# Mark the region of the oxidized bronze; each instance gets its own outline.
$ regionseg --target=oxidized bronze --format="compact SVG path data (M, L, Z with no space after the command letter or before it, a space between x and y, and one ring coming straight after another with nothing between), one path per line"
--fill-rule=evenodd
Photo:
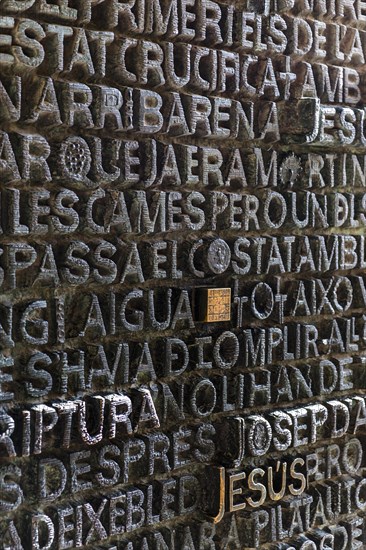
M358 550L366 547L366 374L366 121L365 112L366 0L0 0L0 550L250 550Z

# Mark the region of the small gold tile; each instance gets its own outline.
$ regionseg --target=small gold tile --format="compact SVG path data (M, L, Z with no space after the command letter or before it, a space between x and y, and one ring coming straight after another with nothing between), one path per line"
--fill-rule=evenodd
M229 321L231 320L231 288L198 288L195 292L195 301L194 299L195 307L195 320L209 323Z

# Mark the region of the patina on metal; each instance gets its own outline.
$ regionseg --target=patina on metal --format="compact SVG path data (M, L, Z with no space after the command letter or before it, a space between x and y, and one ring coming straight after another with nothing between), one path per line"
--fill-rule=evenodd
M366 547L365 407L366 319L366 156L365 99L366 1L353 0L1 0L0 5L0 550L252 550L356 550Z

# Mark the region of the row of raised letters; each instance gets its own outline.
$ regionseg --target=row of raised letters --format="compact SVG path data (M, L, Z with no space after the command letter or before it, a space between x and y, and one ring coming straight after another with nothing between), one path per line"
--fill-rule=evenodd
M220 51L183 44L164 43L160 46L151 42L126 39L126 43L120 44L118 53L123 62L113 67L119 85L159 87L164 84L166 89L213 94L230 92L236 96L239 92L248 98L277 100L300 99L304 97L318 97L324 103L338 103L357 104L362 96L363 77L353 68L291 60L289 56L283 56L278 59L261 59L256 56ZM76 83L70 88L63 81L45 76L36 76L29 89L33 95L29 99L24 92L25 77L4 75L0 82L0 92L4 101L2 117L27 123L36 123L41 118L46 127L69 123L66 102L71 100ZM91 84L90 89L93 93L94 127L101 128L105 123L104 117L113 114L115 130L129 127L130 93L123 97L123 89ZM93 66L90 59L90 65L84 65L84 80L92 80ZM141 64L136 66L129 62L129 57L137 55L141 58ZM178 75L175 69L178 58L185 73ZM136 73L127 69L131 64ZM64 73L66 68L60 65L59 69ZM103 67L102 71L102 77L107 68ZM88 90L83 85L79 90ZM156 59L150 59L154 55Z
M53 4L36 0L25 0L14 2L8 0L2 4L3 13L16 14L21 10L37 17L37 19L54 20L71 23L76 22L81 25L96 21L100 24L101 9L105 18L104 25L112 29L118 25L129 23L132 32L161 35L166 34L172 37L201 41L206 38L206 31L209 38L216 39L216 43L226 43L230 45L234 27L233 8L212 0L201 2L193 0L171 0L167 5L160 1L152 0L138 0L122 5L115 0L111 2L77 2L70 7L68 1L61 4ZM313 15L315 19L342 20L353 26L356 22L365 27L366 15L366 3L362 0L355 3L351 0L319 0L312 2L305 0L268 0L261 2L246 0L243 7L247 12L236 9L237 19L243 19L241 30L245 24L253 23L257 18L256 14L261 14L260 20L272 13L283 13L287 12L302 16Z
M142 141L75 137L67 138L61 142L48 144L44 137L35 135L24 135L2 132L0 136L1 152L0 174L3 181L14 183L20 179L38 184L40 175L44 181L50 181L51 170L58 169L61 183L76 188L93 189L102 181L117 187L121 185L145 188L159 184L178 186L226 187L235 190L246 187L260 188L265 187L305 188L366 187L365 156L352 154L327 154L311 153L300 155L279 154L275 151L268 152L252 147L246 149L218 147L200 147L193 145L165 145L153 139ZM15 196L9 203L14 210L19 199ZM163 163L158 162L159 156L163 158Z
M265 484L266 493L274 501L282 499L281 493L286 491L287 479L287 473L291 475L292 479L296 481L297 489L293 486L294 491L289 492L294 495L301 486L302 492L313 487L319 488L325 482L331 482L332 478L344 476L354 476L363 472L364 461L362 441L356 438L352 438L340 444L335 443L322 447L318 447L311 453L298 455L293 460L277 461L272 460L260 465L261 471L256 468L248 470L248 468L227 472L225 476L225 486L228 493L228 500L229 508L235 508L235 502L242 497L238 495L248 495L248 490L235 491L235 485L246 485L258 481ZM264 488L255 487L263 496ZM254 507L258 507L253 500L248 504ZM281 486L280 496L276 489ZM242 504L238 510L247 507Z
M92 457L90 451L75 452L70 454L70 488L67 482L68 472L62 461L55 458L42 459L38 464L37 494L43 500L54 500L64 492L67 485L73 493L90 489L93 485L91 473L97 486L111 486L117 483L126 483L135 470L130 471L130 463L144 462L147 441L149 450L146 474L152 475L156 471L167 473L172 469L187 465L194 460L200 461L212 460L216 443L212 439L216 430L210 425L202 424L195 433L195 441L192 440L192 430L180 429L174 444L173 461L170 439L163 434L153 434L143 439L126 439L123 454L123 464L120 464L121 442L116 430L116 422L129 426L126 412L115 415L114 433L108 436L117 442L102 448ZM243 416L244 422L238 417L227 419L237 423L237 430L233 434L237 440L229 449L219 449L225 461L233 459L234 446L238 449L237 464L247 456L266 456L270 448L279 451L305 446L323 439L342 437L346 433L357 433L366 424L365 404L363 399L357 396L352 399L334 400L319 404L262 415ZM332 477L334 468L339 476L342 467L348 474L356 474L362 465L362 445L358 439L351 439L344 446L340 463L340 447L334 444L328 448L326 477ZM309 485L309 480L325 480L325 473L321 471L322 459L315 454L309 454L305 459L297 458L291 468L292 478L297 481L290 491L294 495L300 495ZM53 429L58 421L51 417L55 408L39 405L30 409L36 413L40 423L36 428L34 454L41 454L45 434ZM12 500L11 495L15 493L13 485L7 485L6 477L12 473L21 479L21 470L13 466L5 466L1 472L5 491L2 510L11 510L19 506L23 500L23 491L19 485L18 498ZM261 492L261 499L248 499L248 506L260 507L266 499L267 494L259 480L267 473L262 469L254 469L247 479L248 489ZM229 474L230 511L246 508L246 503L235 504L234 496L243 494L243 489L234 490L234 485L248 477L245 472ZM1 437L10 457L16 455L11 436L10 416L6 412L2 416L3 424L7 422L7 429ZM67 448L70 444L71 421L73 412L61 403L59 408L66 417L63 433L63 446ZM269 490L269 499L280 500L286 489L284 484L287 468L282 468L282 495ZM90 446L102 441L99 433L93 436L88 435ZM30 430L23 435L23 440L32 439ZM22 454L31 452L28 440L28 447L22 450ZM277 477L281 477L278 466L282 463L277 462ZM219 432L226 429L221 422ZM30 415L23 415L25 419L30 419ZM301 480L301 490L297 485ZM56 489L55 478L58 482Z
M227 417L225 421L236 426L232 431L233 443L235 440L237 450L236 463L240 464L245 458L265 456L270 452L281 452L313 444L322 439L337 439L348 433L355 434L362 431L366 422L366 409L363 397L354 396L348 398L336 399L308 405L292 409L280 410L262 414L242 415L235 417ZM222 450L223 457L228 454L232 463L232 452L228 450Z
M149 279L181 279L185 276L201 279L210 276L228 274L239 275L301 273L311 274L333 270L363 269L365 265L365 236L339 235L322 236L240 237L226 241L222 239L198 239L195 243L161 240L153 243L141 242L116 242L116 247L112 242L101 240L88 244L80 239L64 246L37 243L9 242L0 250L0 284L3 288L12 289L37 284L57 287L61 284L80 285L90 282L100 284L125 283L142 283ZM182 319L184 307L188 321L192 326L192 317L187 309L188 291L182 291L178 309ZM178 243L181 251L178 256Z
M51 406L43 404L35 405L28 410L24 410L21 415L16 414L16 424L14 418L5 412L1 413L2 424L1 443L3 456L17 456L18 452L15 446L20 442L16 441L18 432L21 432L21 446L23 455L40 454L44 449L44 437L46 433L51 431L54 439L58 438L53 431L57 423L56 433L62 428L62 447L69 447L72 435L77 426L78 439L88 445L95 445L105 438L114 439L121 431L123 435L131 435L135 430L146 428L159 427L159 420L149 389L140 389L135 391L131 398L126 395L112 394L70 401L55 403ZM98 419L98 432L89 434L90 414L87 405L93 404L92 411ZM16 440L14 445L11 435Z
M317 505L320 501L319 507L324 506L321 495L312 496L307 494L295 498L286 505L280 504L270 507L265 506L260 510L249 512L242 512L240 516L233 514L229 531L232 535L232 541L241 544L249 544L255 548L261 548L263 544L283 541L290 538L292 542L284 543L271 548L280 548L286 550L336 550L349 548L360 549L364 546L360 538L363 532L364 519L356 514L352 519L347 518L347 512L343 512L343 522L339 525L340 513L335 518L331 508L331 488L329 488L328 502L330 503L330 513L327 518L323 517L323 521L319 521ZM338 489L343 490L343 500L347 500L347 493L349 489L346 481L342 488L341 482L337 482L333 490L334 494ZM361 508L352 503L351 512L355 514ZM323 525L323 529L319 530L319 523Z
M51 233L72 233L83 230L88 234L106 234L122 230L124 234L193 231L227 230L254 231L285 229L294 227L302 229L313 228L322 229L344 227L356 228L366 226L366 194L337 193L319 194L311 192L282 192L265 190L255 195L247 193L242 194L213 191L183 193L179 191L124 191L98 189L87 194L63 188L54 193L45 189L21 190L9 188L0 192L3 208L0 212L0 231L12 235L41 235ZM210 163L205 173L208 184L212 175L212 181L219 181L219 164ZM208 148L207 153L212 160L213 150Z
M98 491L134 482L140 482L143 477L165 474L171 474L174 470L194 464L199 465L213 459L216 453L215 428L210 424L201 424L192 428L180 427L178 431L172 431L169 435L159 432L147 434L142 438L135 437L123 438L119 435L112 443L103 445L93 450L74 451L57 458L53 456L32 461L31 466L35 470L31 480L27 478L28 468L25 464L23 470L10 464L5 464L0 470L0 480L1 492L0 509L5 512L13 511L25 502L31 504L36 500L43 503L57 500L61 496L80 494L91 490ZM18 489L8 482L12 474L17 478Z
M170 479L159 482L155 485L150 484L145 486L116 491L90 503L85 500L82 504L74 505L68 504L49 511L47 515L40 513L33 515L32 535L33 543L32 548L41 549L57 548L59 550L73 546L78 547L105 540L112 536L128 533L145 526L150 526L161 521L166 521L174 517L180 517L194 513L200 506L202 489L198 478L192 475L183 475L176 479ZM48 536L46 544L41 544L41 539L45 540L45 531ZM55 525L57 528L58 540L55 539Z
M122 94L118 90L118 104L113 90L95 86L99 93L113 93L112 103L98 113L93 107L93 95L90 87L84 84L62 83L70 97L63 105L64 119L68 126L79 126L84 131L94 128L95 124L93 114L100 117L104 126L107 113L116 126L110 128L115 137L129 130L148 135L163 133L173 136L194 136L204 139L234 139L241 142L272 143L321 144L328 148L336 145L364 147L366 141L365 134L365 112L361 109L346 107L339 108L323 106L316 97L296 100L295 105L281 102L278 107L274 101L265 101L260 104L249 101L238 101L228 98L210 97L165 92L161 94L148 90L127 88L133 93L127 105L122 105ZM65 154L64 148L72 147L69 156L79 158L82 150L80 173L73 174L72 162L69 171L76 180L85 178L90 169L91 159L90 149L84 138L69 138L58 144L57 156L61 159ZM50 146L44 137L35 135L20 137L24 147L41 150L36 153L39 168L48 182L51 178L47 162L50 152ZM5 156L16 179L19 175L16 169L15 155L8 140ZM101 153L101 141L94 137L91 144L95 156ZM123 126L120 108L129 112L123 118L128 118L128 126ZM101 174L101 169L96 168L97 176ZM28 171L31 162L27 159ZM119 174L115 174L114 179L118 178ZM112 173L117 169L112 167ZM219 163L216 159L214 165Z
M114 25L109 25L111 12L103 19L111 30L118 24L118 15L122 15L120 21L126 25L120 30L131 35L154 34L175 41L202 43L227 48L231 47L253 54L290 54L308 59L330 60L339 63L362 65L365 61L365 32L342 24L289 16L273 15L269 16L235 10L231 7L224 9L228 18L220 23L221 11L218 5L208 0L197 2L190 0L181 0L167 3L166 7L168 12L165 17L155 11L145 14L151 17L149 21L145 19L144 4L141 0L136 0L135 5L137 13L133 13L131 4L116 4L121 9L114 21ZM119 58L119 47L126 39L116 37L113 32L87 30L52 24L42 24L30 19L19 20L9 16L2 18L2 36L6 36L4 43L5 51L0 54L0 64L7 66L18 64L26 68L38 67L46 59L52 71L72 70L75 65L82 65L87 75L98 73L104 77L106 60L112 52ZM152 42L145 41L149 45L149 51L140 57L141 65L150 59L154 65L161 60L160 47ZM212 11L216 8L215 17L206 17L206 11ZM182 11L175 11L178 3L181 5ZM159 2L155 2L155 8L161 9ZM31 40L28 35L30 31L34 35ZM203 47L194 46L198 51ZM64 61L64 51L68 53ZM187 7L193 9L189 13Z
M208 550L216 550L217 547L214 539L216 528L214 524L206 522L201 523L195 522L195 526L185 525L183 521L173 528L167 526L160 529L155 526L153 532L144 530L144 536L133 540L120 536L111 543L104 543L100 548L112 550L174 550L189 545L190 550L198 550L204 548ZM22 539L29 541L29 531L25 530L25 534L17 522L17 528L14 522L15 521L11 520L5 523L3 530L1 534L4 544L14 545L18 544L18 548L21 548ZM50 529L54 532L50 522L48 522L46 516L41 515L35 515L31 522L30 533L32 537L32 550L45 550L40 539L40 535L45 528ZM54 535L45 542L56 543ZM57 549L62 549L58 545Z
M110 292L106 300L101 300L99 293L83 294L81 300L84 312L80 317L79 325L69 324L69 318L73 318L75 303L72 296L68 297L60 295L54 300L42 300L19 302L1 306L0 338L5 347L14 347L14 340L20 339L30 344L40 345L54 343L63 343L67 337L83 336L89 339L96 334L100 337L120 334L124 332L140 332L148 329L160 332L176 326L178 322L186 321L191 327L195 317L190 295L169 288L156 290L147 290L135 289L122 293ZM289 281L278 283L276 290L266 283L252 281L247 288L235 286L234 303L236 307L236 328L242 327L245 313L246 326L256 319L263 320L270 318L275 321L283 322L285 316L314 316L348 311L352 307L362 307L365 300L365 286L362 276L351 277L331 277L326 280L318 279Z
M121 343L114 346L117 355L110 371L108 365L107 352L100 344L91 356L79 349L79 364L76 353L56 353L57 360L52 362L51 355L39 352L34 353L18 367L18 361L14 362L13 358L0 355L0 402L9 402L26 398L45 398L68 395L73 390L79 392L94 388L96 381L103 391L116 385L122 385L147 377L156 382L157 372L163 378L174 374L175 381L160 382L154 386L153 397L158 414L158 420L153 410L156 423L160 421L165 424L169 419L184 420L188 415L198 418L206 418L214 412L225 412L247 409L248 407L291 402L295 399L308 398L318 395L328 395L364 385L359 376L361 364L352 364L352 357L346 357L335 360L319 359L308 364L299 366L278 365L269 370L264 369L238 374L217 374L204 379L179 377L187 370L189 360L195 361L194 370L209 372L214 366L225 371L242 366L239 356L239 341L231 332L225 332L216 342L214 349L214 362L208 361L207 354L211 337L197 338L194 344L196 353L189 353L187 344L178 338L167 339L156 347L142 348L140 344L132 345L123 344L124 358L122 358ZM135 367L128 365L130 355L139 351L141 355L139 365ZM159 372L162 366L156 362L156 354L165 351L164 370ZM14 363L22 378L21 389L14 379L15 371ZM147 354L147 350L155 352L154 358Z
M34 496L42 502L56 500L62 495L80 493L91 489L110 488L116 485L130 483L134 479L138 480L142 476L156 474L170 474L177 468L186 467L194 462L202 463L213 458L216 443L207 437L216 433L212 426L202 424L192 438L192 429L182 429L173 433L170 439L164 434L147 435L144 439L132 438L103 446L93 453L89 450L72 452L61 460L55 457L38 459L36 466L34 480L26 481L21 469L12 465L5 465L0 470L2 493L0 508L5 512L11 511L17 508L24 502L31 503ZM282 500L286 492L298 497L306 490L311 494L325 486L324 481L328 481L334 476L356 476L360 474L363 461L362 443L356 437L341 445L333 444L326 449L322 446L313 453L289 460L265 463L259 467L226 473L221 481L229 511L238 511L248 507L259 508L268 500ZM350 481L348 477L349 498L352 490L356 491L357 507L362 510L366 509L363 497L365 480L361 478ZM12 474L17 481L16 486L7 482ZM171 519L163 514L162 520ZM338 514L342 512L339 502Z
M293 537L338 519L343 515L365 510L365 481L362 477L352 478L359 468L362 457L360 440L352 439L342 449L343 454L352 453L357 447L357 457L351 457L351 462L347 464L347 475L332 483L310 486L305 494L307 468L303 459L299 457L292 460L291 464L277 462L277 476L273 466L252 469L248 474L241 472L229 475L227 496L230 511L237 512L247 507L262 509L257 512L235 516L239 522L244 519L248 522L242 533L248 537L254 547L258 547L259 542L275 541ZM169 478L152 484L116 491L111 496L105 495L97 510L88 503L79 504L76 510L69 505L56 509L51 517L39 515L32 527L39 528L39 523L45 521L48 525L50 547L53 540L53 521L61 520L59 527L61 537L56 548L65 548L71 545L71 539L76 546L82 546L83 536L87 535L84 544L106 539L110 536L131 532L144 525L150 526L155 523L190 514L203 504L201 485L195 476L182 474L179 478ZM64 489L66 472L60 461L51 459L40 462L41 495L51 501ZM82 477L90 471L85 453L74 453L72 478L77 481L77 491L82 485L91 486ZM293 481L288 487L289 492L297 498L287 500L286 506L280 504L269 508L265 506L267 492L269 500L276 501L280 499L279 494L285 494L283 472L287 471L288 464L291 473L288 481ZM16 506L23 500L23 493L19 483L5 484L3 498L17 499ZM19 482L21 475L19 468L8 467L2 476L10 475ZM57 488L53 482L54 494L48 493L47 476L53 474L58 480ZM282 488L280 492L273 490L273 476L280 477L282 469ZM244 479L248 486L246 502L237 501L243 492ZM65 517L71 518L75 515L79 522L65 521ZM158 493L159 507L152 499ZM234 537L239 535L236 528L230 533ZM362 533L356 529L354 534L357 538ZM107 534L106 517L111 530ZM333 450L341 451L337 445L332 445ZM108 461L108 467L112 465L115 461ZM110 506L112 514L107 513ZM12 529L13 537L16 531Z
M81 349L58 353L33 353L27 358L15 361L12 357L0 356L0 402L9 402L15 399L35 398L66 395L70 392L80 392L89 389L95 391L97 385L104 390L149 378L150 381L156 381L158 375L164 378L169 376L180 377L189 368L199 371L217 368L226 371L238 367L242 369L265 361L264 332L255 340L249 330L244 332L244 347L235 334L225 331L214 341L208 336L195 339L190 345L178 338L166 338L163 342L159 339L155 344L125 343ZM290 402L294 399L325 395L363 385L359 374L362 364L353 364L351 370L352 358L346 357L338 360L320 359L300 367L277 366L271 371L263 370L237 375L218 374L211 380L193 380L159 383L154 392L154 398L158 398L159 417L165 423L170 415L183 420L188 413L198 418L207 417L213 410L226 412L249 406L283 402ZM300 354L300 349L287 349L285 360L290 361ZM353 335L353 344L349 343L348 352L354 351L360 336ZM22 385L15 383L15 364L22 377ZM132 357L138 357L138 364L130 362ZM353 383L354 371L358 380ZM157 354L163 358L158 363ZM203 399L207 391L207 402ZM214 354L210 359L209 350Z
M230 512L237 511L247 508L259 508L268 500L276 501L281 500L287 495L301 496L305 490L312 496L326 491L325 486L318 483L309 486L307 479L309 479L309 470L308 465L302 457L297 457L292 460L282 461L278 460L270 465L265 465L249 470L244 470L228 474L224 488L228 498ZM342 451L342 463L347 475L357 475L361 468L363 456L361 442L355 438L346 443ZM351 483L349 479L344 479L345 484L349 483L348 504L348 510L341 510L341 502L338 503L338 513L351 513L350 501L356 496L356 505L359 510L365 510L366 504L363 495L365 491L366 480L362 479L358 480L353 479ZM331 448L332 452L338 455L335 461L334 456L330 457L330 466L338 476L341 469L337 461L340 455L340 446L333 444Z
M277 282L277 289L264 282L252 282L248 285L241 284L240 291L236 289L234 301L237 307L236 315L237 321L237 327L243 326L244 318L247 324L252 318L261 320L270 319L281 322L287 317L300 316L304 317L339 313L348 311L353 308L358 308L366 306L366 295L364 279L360 276L344 277L331 276L325 279L318 278L289 280Z
M58 88L63 100L59 108L52 79L45 79L39 105L33 114L35 121L40 117L43 129L61 124L83 130L109 128L115 137L132 130L137 133L149 135L160 133L172 136L196 136L201 138L222 139L230 138L245 141L256 139L257 141L280 140L280 126L276 102L264 101L259 105L247 100L238 101L227 98L182 94L175 92L164 92L160 94L154 91L138 88L125 88L121 90L104 86L70 82L60 82ZM16 120L20 117L20 107L16 108L3 87L2 94L5 98L5 119ZM46 139L39 137L25 136L23 140L42 142L42 157L44 161L49 155ZM362 111L358 108L357 112L360 128L356 139L364 141ZM309 98L309 101L317 102L320 100ZM15 101L19 102L20 91Z
M159 426L160 421L149 390L142 389L134 392L133 401L126 395L93 396L88 399L55 403L51 405L40 404L11 414L7 412L1 413L2 431L0 439L2 455L12 457L20 455L26 456L43 453L51 441L64 449L75 443L84 443L88 446L94 446L104 440L114 440L127 435L132 435L133 430L150 429ZM366 421L366 409L363 397L354 396L311 405L264 414L248 415L242 412L241 417L221 418L220 430L226 429L225 423L230 424L237 422L233 431L233 447L238 448L237 453L239 464L246 456L264 456L271 450L280 452L317 442L321 439L338 438L347 433L355 434L364 428ZM203 379L198 384L187 383L189 401L184 408L191 408L192 416L201 420L215 412L217 394L215 386L211 380ZM183 405L179 404L167 384L161 384L159 397L165 400L159 407L166 419L169 414L178 422L184 419ZM244 405L243 395L239 395L240 403L220 403L219 412L232 412L244 406L250 411L250 401L255 404L255 392L268 392L267 388L252 385L252 395ZM89 433L90 415L95 412L94 422L99 424L93 434ZM222 448L222 453L224 457L233 455L233 449ZM185 394L185 387L181 383L179 399ZM204 397L207 392L209 398L206 403ZM88 415L86 406L88 401L90 406ZM236 379L241 378L241 383L244 377L238 375ZM227 377L224 390L227 391Z
M39 346L45 344L62 343L67 339L83 336L88 341L96 335L100 337L118 335L128 332L143 332L147 329L158 332L175 328L179 322L186 321L191 328L194 326L194 303L197 298L194 290L192 294L177 289L165 288L144 290L134 289L124 292L109 291L108 296L92 293L81 293L77 306L73 295L59 296L55 299L26 300L12 304L0 305L1 318L0 327L0 337L3 345L13 347L16 340ZM335 276L327 279L314 278L309 280L298 279L278 283L276 290L266 283L253 281L239 291L235 291L234 303L236 307L237 328L242 327L244 318L247 327L257 320L271 319L282 323L284 318L297 316L306 317L340 314L365 305L366 297L365 282L361 276ZM78 322L74 321L76 307L79 311Z
M27 301L14 304L1 305L0 339L5 347L13 347L16 341L22 341L28 344L37 345L64 343L66 338L85 337L85 341L91 341L94 337L119 336L125 332L143 332L147 329L158 332L174 329L178 326L185 328L194 328L196 292L190 293L185 290L166 288L153 290L133 289L124 293L110 292L106 300L97 294L83 293L77 306L73 294L67 298L60 295L56 299ZM291 292L283 295L278 287L275 292L267 283L252 283L250 290L241 295L236 294L234 300L236 307L237 329L243 326L243 313L246 312L246 326L255 325L257 319L263 321L269 318L282 323L285 317L301 316L302 317L340 314L363 305L365 300L365 285L362 277L358 276L351 279L347 277L332 277L327 280L318 279L285 282ZM349 341L352 350L357 351L360 337L355 328L355 322L352 318L343 321L349 323ZM78 323L69 323L74 317L76 307L81 312ZM251 311L249 317L246 310ZM354 342L353 349L350 342Z

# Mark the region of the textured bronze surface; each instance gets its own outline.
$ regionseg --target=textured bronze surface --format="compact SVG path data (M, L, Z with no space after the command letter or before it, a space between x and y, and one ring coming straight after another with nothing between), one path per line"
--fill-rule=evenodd
M366 232L366 0L0 0L0 550L359 550L366 547Z

